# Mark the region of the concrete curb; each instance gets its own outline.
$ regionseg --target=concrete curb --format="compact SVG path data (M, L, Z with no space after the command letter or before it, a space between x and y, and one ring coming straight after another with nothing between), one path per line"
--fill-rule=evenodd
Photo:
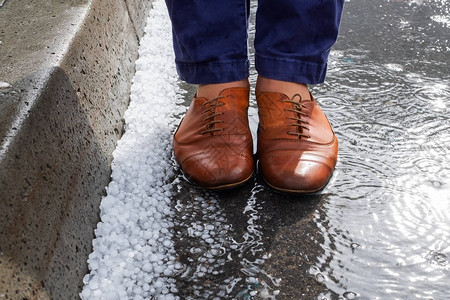
M143 35L146 18L152 1L140 0L102 0L40 1L28 1L26 5L20 1L8 0L0 9L0 81L9 83L9 87L0 89L0 219L0 299L78 299L83 284L82 279L87 271L86 259L91 251L95 225L99 220L99 203L110 178L110 166L115 145L122 133L122 116L129 102L129 94L140 37Z

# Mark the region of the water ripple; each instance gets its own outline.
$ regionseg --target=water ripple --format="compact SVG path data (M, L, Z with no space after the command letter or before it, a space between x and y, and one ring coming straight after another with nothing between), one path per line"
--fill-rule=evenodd
M380 103L379 96L386 89L379 93L368 90L364 99L346 97L343 107L338 107L339 99L329 95L323 103L324 110L329 111L336 131L341 141L337 177L333 182L333 193L321 209L316 212L315 221L324 236L323 254L317 257L316 270L320 270L319 280L325 283L330 290L342 296L388 299L395 298L428 298L444 299L447 293L446 282L450 275L448 263L450 252L450 147L450 126L447 113L449 102L449 87L435 78L406 74L397 66L390 66L385 70L370 67L374 72L368 78L375 83L381 83L380 78L392 72L400 73L395 80L396 98L386 98ZM362 84L344 84L341 90L353 89L355 95L366 83ZM347 76L360 76L353 72L346 72ZM351 78L344 81L354 83ZM324 293L323 298L330 298Z

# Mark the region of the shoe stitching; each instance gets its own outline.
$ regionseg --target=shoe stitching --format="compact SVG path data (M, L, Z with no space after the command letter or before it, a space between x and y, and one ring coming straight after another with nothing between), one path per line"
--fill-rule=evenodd
M298 156L298 153L276 153L272 154L265 154L268 156L273 159L278 158L293 159L294 161L311 162L320 164L327 167L331 170L333 170L335 165L337 162L337 160L334 160L330 161L328 156L324 155L321 155L317 153L304 153L303 152L301 156Z
M217 139L221 139L227 137L240 137L250 135L251 137L251 133L249 132L245 133L247 134L228 134L214 135L200 139L194 140L187 142L182 142L177 140L176 137L174 139L177 144L184 145L190 145L205 141ZM251 142L251 138L247 140ZM292 140L288 140L286 141L290 141ZM227 143L228 145L228 142L224 142Z
M187 157L179 164L182 165L188 160L200 156L207 156L208 152L204 151L203 152L197 153ZM244 153L242 153L234 152L235 155L240 157L246 160L252 160L253 158L253 156L252 155L248 155ZM227 148L225 147L219 147L222 148Z
M304 140L296 140L283 138L275 139L265 139L260 137L258 138L262 139L269 141L286 142L291 142L305 144L311 145L319 147L327 147L333 145L337 140L336 136L334 134L332 140L328 143L320 143L312 141Z

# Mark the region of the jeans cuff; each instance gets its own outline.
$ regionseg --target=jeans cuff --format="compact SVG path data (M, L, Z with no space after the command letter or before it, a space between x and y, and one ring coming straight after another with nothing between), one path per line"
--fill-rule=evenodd
M206 84L223 83L242 80L249 77L249 62L246 58L242 60L236 60L194 63L189 63L176 61L177 71L181 80L191 84Z
M308 62L292 59L282 59L267 57L259 55L255 55L255 66L258 73L260 75L267 78L285 81L309 84L314 84L323 83L325 79L327 64L326 62L322 64Z

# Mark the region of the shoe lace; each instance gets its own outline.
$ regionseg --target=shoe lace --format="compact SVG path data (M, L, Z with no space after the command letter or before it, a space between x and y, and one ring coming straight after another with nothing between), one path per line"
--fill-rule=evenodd
M215 128L215 124L220 123L225 123L223 122L225 121L216 119L216 117L224 114L223 112L217 113L215 108L225 105L225 103L220 101L220 99L227 97L225 96L221 96L205 101L202 105L203 107L207 107L201 113L206 115L202 120L201 122L206 124L204 125L205 130L201 131L200 134L205 134L210 133L211 135L215 132L219 131L223 131L223 128Z
M309 115L301 110L308 108L302 103L302 99L299 94L295 94L291 99L287 100L283 100L283 102L290 103L292 108L285 108L285 111L289 111L294 113L294 117L287 117L296 122L287 125L296 128L296 131L287 131L287 134L297 136L299 139L304 138L310 138L309 134L305 134L305 130L309 131L309 123L301 118ZM298 101L294 101L296 97L299 97Z

